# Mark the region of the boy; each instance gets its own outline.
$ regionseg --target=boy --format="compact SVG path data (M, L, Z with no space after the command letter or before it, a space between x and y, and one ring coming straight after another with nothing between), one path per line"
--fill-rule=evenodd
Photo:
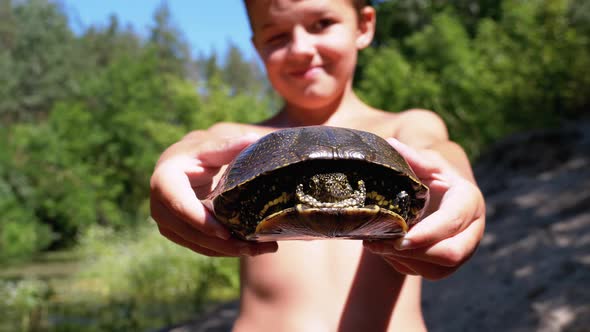
M434 113L422 110L411 110L395 114L376 110L361 102L351 88L358 51L370 45L375 27L375 10L358 0L245 0L253 33L252 41L265 66L269 80L284 100L284 106L277 115L257 125L220 123L204 131L193 132L164 152L157 165L151 180L151 208L161 233L169 239L202 254L212 256L241 256L241 309L234 331L418 331L426 329L420 306L421 276L431 279L441 278L451 273L470 257L483 235L485 214L484 200L475 183L468 160L460 147L449 141L446 126ZM197 198L203 198L210 192L223 168L242 149L262 135L279 128L306 125L329 125L370 131L386 138L405 157L421 179L431 190L431 199L426 217L409 231L403 239L371 242L349 240L327 241L288 241L277 243L249 243L232 238Z

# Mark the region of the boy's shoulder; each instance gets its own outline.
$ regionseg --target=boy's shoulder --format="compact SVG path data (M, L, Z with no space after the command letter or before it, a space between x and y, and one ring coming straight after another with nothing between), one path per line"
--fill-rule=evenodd
M395 137L401 141L416 147L427 147L437 142L449 140L447 127L443 119L436 113L432 111L423 109L409 109L395 114Z
M412 121L416 120L437 121L442 121L441 117L436 113L430 110L417 108L408 109L397 113L400 118L405 118L402 120L408 120Z
M355 127L373 132L385 137L394 137L405 143L415 147L427 147L441 141L446 141L449 137L446 125L441 117L433 111L422 109L410 109L395 113L374 110L370 113L365 115L370 115L350 126ZM210 135L221 137L226 136L243 135L251 133L255 133L263 135L277 129L273 127L265 125L265 123L255 125L230 122L220 122L211 126L207 131Z
M412 108L397 112L393 112L376 109L373 109L373 115L378 119L388 122L402 123L406 125L410 124L411 125L416 122L425 122L432 125L444 126L444 122L440 116L436 113L430 110L416 108Z
M239 135L252 133L263 134L267 133L269 130L269 128L259 125L247 124L231 122L220 122L211 126L207 131L212 134L218 136Z

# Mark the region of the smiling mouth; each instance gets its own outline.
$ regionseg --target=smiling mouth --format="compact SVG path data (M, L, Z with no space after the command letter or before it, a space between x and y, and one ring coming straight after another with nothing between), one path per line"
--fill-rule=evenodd
M322 67L320 66L312 66L305 68L292 71L289 74L293 77L300 79L312 79L322 71Z

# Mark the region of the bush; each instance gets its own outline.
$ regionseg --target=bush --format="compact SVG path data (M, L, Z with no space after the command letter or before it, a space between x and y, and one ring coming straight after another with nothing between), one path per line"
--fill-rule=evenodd
M112 228L90 227L81 238L81 245L76 249L82 258L77 273L64 279L41 280L0 281L0 311L3 315L0 331L111 331L115 330L126 331L149 330L192 318L207 305L237 297L239 282L237 259L206 257L174 244L162 237L155 226L142 226L136 231L114 232Z
M46 314L48 300L51 294L51 290L45 282L35 279L27 279L18 282L12 281L4 281L0 280L0 312L2 312L2 320L0 320L0 331L12 332L17 331L37 331L42 328Z
M18 156L9 149L0 148L0 262L29 259L34 254L46 248L52 240L52 235L48 226L41 223L31 208L30 199L35 190L17 168L15 160ZM6 142L5 137L0 136L0 141Z
M83 236L80 249L85 259L78 274L61 294L63 298L56 313L63 317L62 321L69 321L73 316L89 323L84 329L91 327L101 331L120 330L144 330L192 318L205 304L237 297L239 281L237 260L206 257L174 244L162 237L153 225L152 227L141 227L139 231L114 233L112 229L92 227Z

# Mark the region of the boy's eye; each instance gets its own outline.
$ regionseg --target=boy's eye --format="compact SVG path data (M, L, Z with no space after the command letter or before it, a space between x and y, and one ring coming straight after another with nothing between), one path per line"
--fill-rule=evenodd
M324 18L317 21L312 25L311 30L315 32L320 32L329 27L333 24L335 23L334 20L328 18Z
M288 38L288 33L278 33L270 36L266 39L266 43L272 45L277 45L286 42Z

